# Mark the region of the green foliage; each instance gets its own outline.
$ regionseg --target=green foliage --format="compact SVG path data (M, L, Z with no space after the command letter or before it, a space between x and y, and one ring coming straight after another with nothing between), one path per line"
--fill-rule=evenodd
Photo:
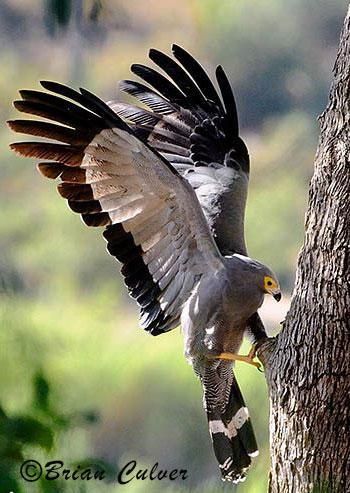
M87 20L95 23L99 20L103 7L101 0L88 0L84 1L80 0L44 0L46 17L46 24L48 31L51 36L58 34L58 31L67 31L69 24L74 17L77 27L82 21L82 17L86 17Z
M49 389L50 391L49 385L47 381L41 372L40 372L35 375L33 385L34 383L34 395L33 406L36 406L40 410L46 412L49 407Z
M11 442L22 444L36 444L49 451L53 444L53 435L50 429L35 419L27 416L20 416L18 417L10 418L6 417L1 427L1 433L3 437L11 437Z
M80 412L74 416L63 415L50 404L50 385L41 371L33 376L33 401L27 412L19 415L9 415L0 407L0 486L4 492L8 488L17 492L25 492L30 486L20 475L20 467L26 460L43 457L42 465L46 463L49 456L54 457L57 451L57 442L72 429L85 423L96 422L96 414L89 412ZM56 481L54 485L42 476L35 484L35 491L39 491L44 493L69 491L69 484L64 481ZM110 477L115 473L115 469L100 459L91 458L73 462L70 465L72 469L80 467L83 469L92 465L99 465ZM80 492L86 491L83 487Z
M60 26L66 27L70 19L72 10L72 0L46 0L46 7L47 11L52 19L54 25L56 24Z

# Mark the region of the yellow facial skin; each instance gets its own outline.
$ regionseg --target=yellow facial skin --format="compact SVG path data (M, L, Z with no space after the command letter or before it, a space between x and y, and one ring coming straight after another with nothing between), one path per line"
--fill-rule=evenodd
M267 293L272 295L276 300L276 301L280 301L281 297L281 293L280 288L278 281L270 276L265 276L264 279L264 291Z

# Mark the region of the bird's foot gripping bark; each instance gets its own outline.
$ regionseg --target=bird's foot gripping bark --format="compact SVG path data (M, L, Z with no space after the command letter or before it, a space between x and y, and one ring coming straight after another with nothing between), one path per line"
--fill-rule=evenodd
M262 364L257 361L253 361L256 355L256 347L254 344L247 355L241 355L232 353L224 352L219 354L219 355L212 356L209 358L213 359L217 359L235 361L241 361L251 365L255 367L259 370L261 371Z

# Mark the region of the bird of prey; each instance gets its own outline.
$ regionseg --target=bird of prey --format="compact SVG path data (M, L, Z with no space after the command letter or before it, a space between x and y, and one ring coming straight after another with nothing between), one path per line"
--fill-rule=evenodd
M248 412L233 372L234 361L238 359L255 364L253 351L247 356L237 355L245 332L255 341L267 336L257 312L267 292L280 300L280 287L275 275L267 266L248 257L244 236L244 216L249 174L249 156L246 146L240 137L235 99L222 66L216 69L216 77L221 96L198 61L181 47L174 44L171 57L155 49L150 50L149 57L164 73L140 64L131 65L132 72L144 81L123 80L120 89L136 99L136 105L118 101L106 103L85 89L76 90L56 82L45 81L40 84L47 91L21 90L21 100L13 102L18 111L45 119L13 120L7 123L14 131L46 139L32 142L16 142L10 147L21 155L39 159L38 169L46 178L61 179L57 189L73 211L79 213L87 226L103 226L108 252L122 264L121 271L130 294L140 306L140 326L154 336L167 332L181 324L186 357L203 385L203 399L214 450L223 479L236 483L244 480L252 458L257 454L257 445Z

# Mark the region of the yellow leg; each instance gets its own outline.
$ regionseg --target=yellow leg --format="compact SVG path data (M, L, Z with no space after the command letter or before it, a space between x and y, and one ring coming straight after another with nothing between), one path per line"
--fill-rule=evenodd
M218 359L234 361L240 361L245 362L259 369L259 371L262 365L257 361L254 361L254 359L256 352L255 346L252 346L251 350L249 351L248 355L241 355L232 353L224 352L216 356L212 356L211 359Z

